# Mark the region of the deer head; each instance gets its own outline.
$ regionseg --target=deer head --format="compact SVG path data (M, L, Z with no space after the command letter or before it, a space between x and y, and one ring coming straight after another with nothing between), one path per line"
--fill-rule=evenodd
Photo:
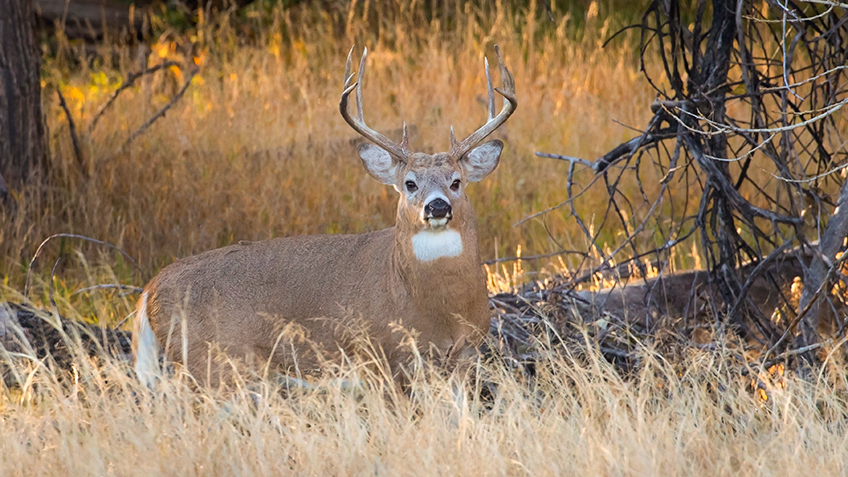
M365 124L363 113L363 83L366 67L367 47L363 52L360 62L358 82L352 82L351 66L353 49L349 53L345 69L344 88L340 102L340 111L346 122L355 130L371 142L359 146L359 155L367 172L383 184L392 185L399 194L397 228L413 233L422 232L433 234L450 231L452 221L460 224L474 219L473 211L465 193L465 184L482 180L497 167L503 146L502 141L496 140L477 146L505 122L517 107L513 77L503 62L499 49L495 47L503 88L493 88L487 59L484 61L488 93L488 119L486 124L461 141L457 141L452 126L450 133L451 147L449 151L432 154L410 151L406 123L403 124L403 138L400 145ZM356 90L356 116L352 117L348 105L350 94ZM500 112L495 116L495 90L505 99Z

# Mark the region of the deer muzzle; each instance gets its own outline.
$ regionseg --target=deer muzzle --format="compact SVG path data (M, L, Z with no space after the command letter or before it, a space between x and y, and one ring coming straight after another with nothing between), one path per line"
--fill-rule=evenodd
M424 208L423 219L432 227L441 227L447 224L452 218L452 209L450 204L445 200L441 198L435 198L426 204Z

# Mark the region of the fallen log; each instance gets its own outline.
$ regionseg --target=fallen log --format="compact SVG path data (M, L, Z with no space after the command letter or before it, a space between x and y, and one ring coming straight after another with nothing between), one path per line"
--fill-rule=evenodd
M574 290L558 289L565 299L571 299L584 315L594 316L605 313L614 315L630 323L638 323L646 327L661 317L668 317L696 320L700 314L713 312L707 306L711 301L720 310L724 304L720 294L710 286L710 272L703 270L695 270L668 274L646 279L631 279L616 286L594 290ZM748 293L748 298L764 316L770 317L778 310L796 307L798 298L791 288L793 284L798 283L803 274L803 265L796 256L787 254L784 259L771 265L758 277L754 279ZM746 276L752 266L742 266L739 272L740 276Z

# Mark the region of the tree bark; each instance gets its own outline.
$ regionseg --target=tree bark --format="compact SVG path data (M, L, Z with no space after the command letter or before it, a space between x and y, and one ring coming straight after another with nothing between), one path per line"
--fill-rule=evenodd
M40 77L41 57L34 33L34 18L31 0L0 0L0 173L9 189L18 189L32 178L43 174L47 164L48 151L42 110Z
M832 324L835 317L826 302L826 297L829 293L829 289L825 289L820 296L816 297L817 290L822 286L829 286L825 282L828 273L838 253L844 251L844 242L848 233L848 179L841 187L837 206L829 219L826 227L820 238L818 246L819 250L812 260L809 269L804 276L804 288L799 303L799 312L810 306L809 310L800 323L800 333L797 338L796 343L799 348L819 342L819 328L824 320L827 324ZM818 299L810 305L812 299Z

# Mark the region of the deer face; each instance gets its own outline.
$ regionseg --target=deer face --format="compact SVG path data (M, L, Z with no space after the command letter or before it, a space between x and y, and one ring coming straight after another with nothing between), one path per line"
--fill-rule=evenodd
M394 157L382 148L367 143L360 146L359 153L365 167L370 174L382 183L394 186L400 195L399 204L399 218L406 223L415 224L421 229L427 229L434 232L446 229L457 214L459 219L464 220L463 214L473 214L465 194L465 184L482 180L497 167L503 146L502 141L494 140L475 148L457 160L448 153L439 153L431 155L420 153L411 153L405 161Z
M353 48L348 56L339 108L342 116L351 127L371 142L360 145L359 154L367 171L380 182L393 186L400 193L397 228L411 233L412 250L419 261L430 261L443 257L457 257L463 252L462 236L458 230L474 222L473 210L464 190L466 183L480 181L497 167L503 143L497 140L478 145L503 124L517 108L514 79L505 65L496 45L495 47L502 84L502 88L493 88L488 61L484 60L488 102L488 118L486 123L462 141L457 141L452 127L450 152L431 155L410 152L406 124L404 123L402 141L397 143L369 127L364 120L362 86L365 73L367 49L363 51L359 67L359 80L354 83L351 72ZM352 115L349 106L350 95L356 90L356 116ZM504 98L502 110L496 114L495 91Z

